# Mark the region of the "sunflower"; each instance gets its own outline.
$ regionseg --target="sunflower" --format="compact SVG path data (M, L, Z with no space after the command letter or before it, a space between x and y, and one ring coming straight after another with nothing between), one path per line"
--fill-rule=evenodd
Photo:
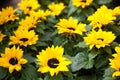
M54 2L50 4L49 3L48 7L50 10L52 15L56 15L57 16L62 12L65 7L66 6L62 3L55 4Z
M88 17L88 20L92 22L90 23L93 27L94 28L98 27L101 28L101 27L113 22L113 20L117 19L115 18L117 17L113 16L113 11L110 9L109 9L104 5L100 7L100 9L99 7L95 13Z
M84 42L85 40L86 44L90 45L90 49L91 49L95 46L99 49L101 47L105 47L106 45L109 46L109 44L117 37L111 32L102 31L101 29L97 31L97 32L93 30L90 34L87 35L87 37L84 37Z
M20 9L24 11L24 14L29 14L30 12L35 10L39 8L40 6L40 5L37 0L21 0L20 4L19 2L18 5L20 8Z
M90 5L93 1L94 0L72 0L73 5L77 6L75 7L80 7L85 8L85 7Z
M65 33L67 33L71 35L72 34L80 34L81 36L82 32L86 32L85 25L86 27L86 24L80 23L78 25L78 20L77 19L73 19L71 16L68 20L66 19L60 19L60 22L57 23L56 26L58 30L58 34Z
M41 9L37 11L38 12L32 11L30 12L30 16L35 16L39 18L37 19L41 19L46 20L47 16L51 15L51 11L47 10L45 11Z
M20 19L16 16L18 15L14 13L17 11L12 8L14 7L8 6L10 7L2 8L2 11L0 11L0 23L1 25L9 21L15 21L16 19Z
M116 71L114 73L113 71L112 77L119 76L120 76L120 47L115 47L115 51L118 52L112 55L114 58L108 60L111 62L109 63L111 68L112 68Z
M57 47L51 46L53 47L49 47L45 50L41 50L43 51L39 52L39 56L38 54L37 56L39 63L38 64L40 65L40 69L39 67L38 72L44 73L49 72L50 72L51 76L54 76L55 73L56 75L61 71L69 71L69 68L68 70L67 65L71 64L71 60L70 62L67 58L63 57L64 47L63 49L60 45L60 47L56 46Z
M3 38L7 35L5 35L0 32L0 42L2 42Z
M25 46L26 47L28 45L36 44L38 39L38 35L35 35L35 34L34 30L27 31L29 30L26 29L16 29L18 30L14 31L15 36L10 36L10 40L11 40L9 43L9 45L18 44L21 46Z
M113 11L113 15L115 16L119 16L120 14L120 6L118 6L114 8Z
M30 30L36 28L36 24L41 21L39 20L38 19L36 16L28 16L24 19L23 19L18 23L20 24L19 28L22 28L20 27Z
M0 66L4 67L5 68L9 68L9 71L11 74L14 70L19 71L21 70L22 66L20 65L27 63L27 60L23 58L22 59L23 53L22 49L19 49L19 47L16 48L14 45L12 48L5 48L5 53L3 54L1 54L0 61Z

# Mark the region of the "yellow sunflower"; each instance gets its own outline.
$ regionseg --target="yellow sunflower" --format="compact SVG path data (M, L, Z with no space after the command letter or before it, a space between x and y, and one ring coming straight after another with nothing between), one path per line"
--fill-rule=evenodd
M19 2L18 5L20 8L20 9L24 11L24 14L29 14L31 10L32 11L33 11L40 7L40 3L39 5L38 0L21 0L20 4Z
M113 15L115 16L119 16L120 14L120 6L118 6L114 8L113 11Z
M3 38L7 35L5 35L0 32L0 42L2 42Z
M98 27L101 28L101 27L113 22L113 20L117 19L115 18L117 17L113 16L112 10L107 8L105 5L101 6L100 9L99 7L95 13L88 17L88 20L92 22L90 23L93 27L94 28Z
M20 24L19 28L22 28L20 27L30 30L36 28L36 24L41 21L39 20L38 19L38 18L34 16L27 16L26 18L21 20L19 23Z
M120 47L115 47L115 51L118 52L112 55L114 58L108 60L111 62L109 63L111 68L112 68L116 71L112 74L112 77L120 76Z
M67 58L63 57L64 49L64 47L63 49L60 45L60 47L56 46L57 47L51 46L53 47L49 47L45 50L41 50L43 51L39 52L39 56L38 54L37 56L39 63L38 64L40 65L40 69L39 67L38 72L44 73L49 72L50 72L51 76L54 76L55 73L56 75L61 71L68 71L70 70L66 67L70 64L71 64L71 60L70 62Z
M15 36L10 36L10 40L11 40L9 43L9 45L18 44L21 46L25 46L26 48L27 45L31 45L36 44L38 39L38 35L35 35L35 34L34 30L27 31L29 30L25 29L19 29L15 31L14 32Z
M9 21L13 21L17 19L19 19L16 13L15 15L15 12L17 11L12 8L14 7L8 6L10 7L2 8L2 11L0 11L0 24L3 24Z
M1 11L0 14L0 25L1 25L7 22L7 21L3 15Z
M87 35L87 37L84 37L84 42L85 40L86 44L90 45L90 49L91 49L95 46L99 49L101 47L109 46L109 44L117 37L111 32L102 31L101 29L97 31L97 32L93 30L90 34Z
M73 5L77 6L75 7L80 7L85 8L85 7L90 5L93 1L94 0L72 0Z
M71 35L72 34L80 34L81 36L82 32L86 32L85 25L86 27L86 24L80 23L78 25L78 20L77 19L73 19L71 16L68 20L66 19L60 19L60 22L57 23L56 26L58 30L58 34L65 33L67 33Z
M60 13L61 15L61 13L65 7L66 6L62 3L59 3L55 4L54 2L50 4L49 3L48 7L50 10L52 15L54 15L58 16Z
M14 70L19 71L21 70L22 66L20 65L27 63L27 60L23 58L22 59L23 53L22 49L19 49L19 47L16 48L14 45L12 48L5 48L5 53L3 54L1 54L0 61L0 66L7 68L9 68L9 72L12 73Z
M30 12L30 16L35 16L39 19L41 19L46 20L47 16L51 15L51 11L47 10L46 11L42 10L38 10L37 12L33 11Z

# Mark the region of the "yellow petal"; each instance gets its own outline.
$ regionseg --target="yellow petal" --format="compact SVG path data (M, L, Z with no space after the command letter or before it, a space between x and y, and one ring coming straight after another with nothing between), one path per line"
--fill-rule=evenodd
M15 66L10 66L9 68L9 72L12 73L14 70Z

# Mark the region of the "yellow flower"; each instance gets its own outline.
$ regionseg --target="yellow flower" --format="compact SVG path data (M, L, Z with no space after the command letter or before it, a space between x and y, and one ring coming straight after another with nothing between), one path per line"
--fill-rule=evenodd
M16 48L14 45L12 48L5 48L5 53L3 54L1 54L0 61L0 66L7 68L9 68L9 72L12 73L14 70L19 71L21 70L22 66L20 65L27 63L27 60L23 58L22 59L23 53L22 49L19 49L19 47Z
M0 43L6 35L5 35L0 32Z
M16 10L13 9L13 7L9 6L10 7L2 8L2 11L0 13L0 25L1 25L9 21L15 21L16 19L20 19L16 16L18 15L15 15Z
M3 15L1 11L0 14L0 25L1 25L7 22L7 21Z
M40 66L41 67L37 70L42 73L50 72L51 76L54 76L55 73L56 75L61 71L69 71L69 68L68 70L67 65L71 64L71 60L70 62L67 58L63 57L64 49L64 47L63 49L60 45L60 47L56 46L57 47L51 46L53 47L49 47L45 50L41 50L43 51L39 52L39 56L38 54L37 56L39 63L38 63Z
M31 11L30 16L35 16L39 19L47 20L46 19L46 17L52 14L51 13L49 10L43 11L45 10L38 10L37 12L33 11Z
M82 32L86 32L85 25L86 27L86 24L80 23L78 25L78 20L77 19L73 19L71 16L68 20L64 19L60 19L60 22L57 23L56 26L58 30L58 34L65 33L69 33L70 35L73 34L80 34L81 36Z
M54 15L58 16L63 10L65 7L63 3L61 3L55 4L54 2L50 4L49 3L48 7L51 11L51 14Z
M34 29L35 27L36 29L36 24L41 21L39 20L38 19L38 18L34 16L27 16L26 18L21 20L19 23L20 24L19 28L24 28L30 30Z
M114 8L113 11L113 15L115 16L119 16L120 14L120 6L118 6Z
M92 24L93 28L99 27L100 28L103 26L113 22L113 20L117 19L115 18L117 17L113 16L112 11L113 10L109 9L104 5L100 7L100 9L99 7L95 13L88 17L88 20L91 21L91 26Z
M84 42L85 40L86 44L90 45L90 49L91 49L95 46L99 49L101 47L109 46L109 44L117 37L111 32L102 31L100 28L100 30L96 32L96 31L93 30L90 34L87 35L87 37L84 37Z
M20 9L24 11L24 14L29 14L31 10L32 11L33 11L40 7L40 5L37 0L21 0L20 4L19 2L18 5L20 8Z
M38 35L35 35L35 34L34 30L27 31L29 30L26 29L19 29L15 31L14 32L15 36L10 36L10 40L11 40L9 44L9 45L18 44L21 46L25 46L26 47L28 45L36 44L38 39Z
M114 58L108 60L111 62L109 63L111 68L112 68L116 71L112 74L112 77L119 76L120 76L120 47L115 47L115 51L118 52L112 55Z
M85 7L90 5L93 1L94 0L72 0L73 5L77 6L75 7L80 7L85 8Z

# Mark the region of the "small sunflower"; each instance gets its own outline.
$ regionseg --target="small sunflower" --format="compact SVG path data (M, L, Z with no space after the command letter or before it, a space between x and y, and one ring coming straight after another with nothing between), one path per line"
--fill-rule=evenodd
M37 10L39 11L34 12L36 11L31 11L30 16L35 16L39 18L37 19L41 19L46 20L47 16L51 15L51 11L47 10L46 11L42 10Z
M14 13L17 11L12 8L14 7L8 6L10 7L2 8L2 11L0 11L0 23L1 25L9 21L15 21L16 19L20 19L16 16L18 15ZM1 21L1 19L2 19L2 20Z
M0 42L2 42L3 38L7 35L5 35L0 32Z
M61 15L61 13L65 7L66 6L62 3L55 4L54 2L50 4L49 3L48 7L50 10L52 15L54 15L58 16L60 13Z
M119 16L120 14L120 6L118 6L114 8L113 11L113 15L115 16Z
M15 36L10 36L10 40L11 40L9 44L9 45L18 44L21 46L25 46L26 48L27 45L31 45L36 44L38 39L38 35L35 35L35 34L34 30L31 30L29 31L25 29L19 29L15 31L14 32Z
M34 16L28 16L24 19L23 19L18 23L20 24L19 28L21 28L21 27L26 29L31 30L35 28L36 28L36 24L41 21L39 20L38 19L38 18Z
M101 27L113 22L113 20L116 20L116 18L117 17L113 16L113 11L110 9L109 9L104 5L100 7L100 9L99 7L95 13L88 17L88 20L92 22L90 23L93 27L95 29L97 27L101 28Z
M118 52L112 55L114 58L108 60L111 62L109 63L111 68L112 68L116 71L114 73L113 71L112 77L115 77L120 76L120 47L115 47L115 51Z
M106 45L109 46L109 44L117 37L111 32L102 31L101 29L97 31L97 32L93 30L90 34L87 35L87 37L84 37L84 42L85 40L86 44L90 45L90 49L91 49L95 46L99 49L101 47L105 47Z
M80 7L85 8L85 7L90 5L93 1L94 0L72 0L73 5L77 6L75 7Z
M39 56L38 54L37 56L39 63L38 64L40 65L40 69L39 67L38 72L44 73L49 72L50 72L51 76L54 76L55 73L56 75L61 71L69 71L69 68L68 70L67 65L71 64L71 60L70 62L67 58L63 57L64 47L63 49L60 45L60 47L56 46L57 47L51 46L53 47L49 47L45 50L41 50L43 51L39 52Z
M5 68L9 68L9 71L11 74L14 70L19 71L21 70L22 66L20 65L27 63L27 60L23 58L22 59L23 53L22 49L19 49L19 47L16 48L14 45L12 48L5 48L5 53L3 54L1 54L0 61L0 66L4 67Z
M20 8L20 9L24 11L24 14L29 14L30 12L35 10L40 7L40 5L37 0L21 0L20 4L19 2L18 5Z
M71 16L68 20L66 19L60 19L60 22L57 23L56 26L58 30L58 34L65 33L67 33L71 35L72 34L80 34L81 36L82 32L86 32L85 25L86 27L86 24L80 23L78 25L78 20L77 19L73 19Z

